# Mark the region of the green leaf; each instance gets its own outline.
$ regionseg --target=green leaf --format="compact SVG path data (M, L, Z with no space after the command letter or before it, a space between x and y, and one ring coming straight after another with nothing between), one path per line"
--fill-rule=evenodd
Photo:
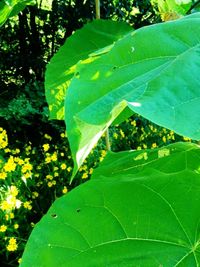
M72 36L68 38L66 42L55 55L51 60L49 65L47 67L45 83L46 98L49 105L51 119L64 119L64 100L67 89L74 74L76 70L77 64L80 60L84 60L84 64L88 64L94 60L99 56L109 51L113 47L113 43L123 36L131 31L133 29L129 25L123 22L119 22L102 20L96 20L84 26L81 30L77 30Z
M158 8L159 12L161 15L161 17L171 16L173 18L182 16L186 14L187 14L187 12L191 7L193 3L192 2L194 1L190 0L151 0L152 5L156 5Z
M110 52L87 65L80 61L76 77L74 77L70 85L66 99L66 118L67 132L75 164L74 174L75 173L105 130L118 116L127 106L133 111L157 124L175 131L177 133L197 140L200 139L200 81L199 77L200 69L200 13L176 21L168 22L142 28L128 35L117 42Z
M16 15L26 7L26 5L34 5L35 3L35 1L33 0L1 0L0 3L0 26L1 26L5 23L8 18Z
M169 267L176 266L200 266L200 229L199 225L200 217L200 150L197 145L189 143L177 143L161 149L115 153L110 153L105 159L102 165L94 174L93 179L77 188L54 203L48 212L35 227L27 244L20 267L48 267L63 266L77 267L81 266L88 267L116 266L120 267L129 266L146 266L150 267L161 266Z

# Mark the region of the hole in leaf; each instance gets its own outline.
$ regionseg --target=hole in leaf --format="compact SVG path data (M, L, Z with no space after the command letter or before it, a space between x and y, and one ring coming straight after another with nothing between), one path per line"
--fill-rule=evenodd
M76 78L79 78L80 77L80 73L78 72L76 72L75 75Z
M53 218L57 218L57 215L55 214L51 214L52 219Z
M77 211L78 214L81 210L82 209L80 209L75 210Z

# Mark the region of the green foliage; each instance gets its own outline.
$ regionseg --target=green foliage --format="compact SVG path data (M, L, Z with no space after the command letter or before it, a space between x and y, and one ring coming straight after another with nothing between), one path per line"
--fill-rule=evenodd
M155 11L159 17L160 16L163 21L173 20L181 17L187 14L197 12L199 8L200 2L197 0L196 1L190 0L151 0L151 3L155 10Z
M119 115L126 107L159 125L169 128L180 134L184 135L196 140L200 138L199 131L199 122L200 118L199 107L199 58L198 54L199 46L199 14L197 20L196 15L194 19L192 14L186 19L182 19L172 22L164 23L142 28L127 35L116 43L109 53L102 56L89 64L85 64L84 61L79 63L76 75L72 80L69 87L66 100L65 118L67 127L68 136L75 164L75 173L98 140L106 129Z
M11 101L9 102L8 107L9 108L2 108L0 111L0 116L4 117L7 120L11 119L22 120L21 123L25 123L28 124L30 123L30 115L37 114L38 112L39 111L34 108L33 108L30 102L23 93L20 96L15 98ZM27 119L26 120L27 115L29 118Z
M159 149L133 152L109 153L101 165L95 172L90 181L74 190L68 195L57 200L33 231L29 242L25 251L21 266L40 266L49 267L69 265L73 267L84 266L131 266L155 266L159 265L166 266L198 266L200 262L199 253L199 228L198 230L200 197L199 190L200 182L200 172L199 165L200 151L197 145L186 143L178 143Z
M35 3L35 1L33 0L1 0L0 5L0 26L2 26L8 18L16 15L26 7L26 5L34 5Z
M106 53L113 47L113 43L132 30L130 26L122 22L118 23L113 21L98 20L86 25L82 29L75 32L60 49L52 59L47 67L45 84L46 90L46 97L49 105L50 115L50 119L64 119L64 98L71 79L76 71L78 62L82 59L87 65L94 60L100 55Z
M8 130L8 132L14 132L23 138L32 140L39 133L48 129L52 126L57 129L65 124L62 122L48 121L46 108L47 106L44 96L44 73L47 64L52 56L72 33L83 25L95 18L94 0L81 1L61 0L45 0L41 1L37 1L37 5L28 7L22 11L16 16L9 19L6 22L0 29L1 46L0 47L0 86L1 90L0 94L1 110L1 114L6 112L6 118L13 118L10 101L14 101L19 98L21 94L25 94L25 97L33 108L37 109L37 113L30 113L27 117L19 115L20 120L0 118L0 125ZM154 14L149 0L145 1L134 1L134 6L137 10L136 14L132 14L133 5L132 1L124 1L103 0L101 3L101 17L104 19L111 18L115 20L128 21L134 28L151 23L157 18Z
M73 190L70 194L57 200L33 231L24 253L21 266L63 266L67 263L71 266L94 266L134 266L138 265L145 266L196 266L200 265L199 246L199 206L200 150L198 145L191 143L175 143L175 144L153 150L144 150L116 153L110 152L100 167L96 169L90 181ZM75 161L75 173L106 129L127 107L156 123L171 130L170 135L174 136L173 130L178 133L183 134L199 141L200 102L199 87L199 13L176 21L149 26L128 34L116 42L107 54L99 55L95 60L88 63L80 61L66 94L65 118L68 137ZM138 123L134 119L132 125L136 128ZM123 130L118 132L123 136ZM167 139L161 139L165 144ZM151 146L156 147L157 143Z
M151 0L152 5L156 6L158 9L159 13L164 21L166 20L175 19L186 14L191 7L194 1L190 0Z
M159 264L165 266L199 266L198 246L199 196L199 146L192 144L175 144L169 147L157 148L178 140L192 141L188 138L179 136L172 131L199 139L199 37L199 13L174 22L147 27L130 33L131 27L136 28L160 20L155 16L149 1L101 0L101 18L111 18L115 21L100 21L91 23L68 38L75 30L94 18L94 1L45 0L25 9L20 5L16 5L8 16L12 16L21 10L17 16L8 20L1 28L0 66L1 108L1 124L7 125L9 137L16 141L15 149L8 148L8 139L4 129L0 127L0 259L4 265L6 256L8 264L15 264L21 253L34 222L38 221L55 199L88 179L97 165L103 160L101 167L96 169L91 180L55 202L49 212L35 228L24 255L22 266L65 266L67 261L71 266L137 265L152 266ZM54 106L51 118L63 118L64 98L66 93L66 120L68 135L74 158L79 162L74 165L81 165L75 179L69 184L73 165L68 143L65 137L62 121L47 121L48 112L44 98L44 70L46 64L67 37L67 42L52 59L46 74L48 104ZM154 1L156 10L156 2L164 8L160 18L164 20L174 19L186 13L194 12L200 2L179 1ZM139 150L120 153L109 153L105 160L104 130L110 125L110 140L112 150L133 149ZM162 128L135 114L129 118L135 112L167 128ZM44 134L44 129L51 133L55 138ZM132 27L123 24L118 21L127 21ZM157 150L141 150L155 147ZM84 159L91 150L90 157ZM100 143L95 144L101 136ZM34 144L29 143L33 138Z

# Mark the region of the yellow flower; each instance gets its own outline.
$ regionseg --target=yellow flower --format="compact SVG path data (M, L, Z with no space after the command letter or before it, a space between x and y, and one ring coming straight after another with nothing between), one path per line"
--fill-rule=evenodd
M47 164L51 162L51 156L50 158L49 156L45 158L45 163L47 163Z
M32 177L32 173L30 172L25 173L22 177L22 179L26 184L26 179L31 178Z
M0 232L5 232L7 230L7 226L5 225L1 225L0 228Z
M13 197L14 195L14 197L18 195L18 190L16 186L11 186L9 191L11 192L9 192Z
M8 210L7 211L17 208L19 208L21 205L21 201L17 199L16 198L16 197L11 194L5 199L7 200L2 201L1 206L0 204L0 208L4 211Z
M61 138L65 138L65 133L62 133L60 134Z
M167 140L165 136L163 136L162 139L165 144Z
M12 238L10 238L9 242L6 248L7 248L8 251L16 251L18 247L16 240L13 236Z
M47 183L48 187L52 187L53 186L52 182L49 182Z
M64 170L67 168L67 165L64 163L61 164L61 169Z
M5 130L2 128L1 127L0 134L0 149L5 149L8 144L8 139L7 135L6 130Z
M7 210L11 210L12 209L12 205L5 200L3 201L2 202L0 206L1 210L6 211Z
M15 164L13 156L10 156L8 160L4 166L4 170L7 172L15 171L16 167L16 162Z
M116 139L118 138L118 134L117 133L113 133L113 138Z
M187 137L183 137L183 140L186 141L191 141L191 139Z
M56 171L54 174L54 177L58 177L59 175L58 171L57 173Z
M120 133L123 139L124 137L125 139L125 135L122 129L120 129Z
M43 147L44 152L47 152L49 150L50 146L48 143L46 144L44 144Z
M88 178L88 174L87 173L83 173L82 178L83 179L84 179Z
M145 144L143 144L143 148L146 149L147 149L147 145Z
M93 172L93 168L90 168L89 170L89 174L92 174Z
M19 227L19 226L16 222L14 225L14 229L18 229Z
M23 160L19 158L18 159L18 165L20 165L20 166L24 164L24 160Z
M35 191L32 193L32 198L34 199L38 197L39 195L39 193Z
M104 157L100 157L99 160L101 163L104 159Z
M51 157L52 162L53 161L57 161L57 153L55 151Z
M33 166L29 163L25 163L22 167L21 171L23 172L21 173L26 173L27 171L31 171L33 168Z
M157 146L156 142L155 144L154 142L151 147L154 148L158 147Z
M131 125L135 127L137 124L135 120L133 120L132 122L131 120Z
M15 154L13 155L18 154L20 153L20 149L16 148L15 150L12 150L12 154Z
M63 194L66 194L68 191L67 187L65 185L62 191Z
M0 172L0 179L5 180L7 176L7 173L5 172Z
M106 150L102 150L101 152L101 156L104 157L106 156L107 151Z
M68 167L67 170L69 173L72 169L72 167Z
M29 201L27 201L23 203L24 208L30 210L32 209L31 202Z
M13 219L14 217L14 213L12 211L10 214L10 219Z
M53 176L51 175L46 175L46 179L48 180L52 180L53 178Z
M82 170L86 171L88 167L86 166L88 165L83 165L82 168Z

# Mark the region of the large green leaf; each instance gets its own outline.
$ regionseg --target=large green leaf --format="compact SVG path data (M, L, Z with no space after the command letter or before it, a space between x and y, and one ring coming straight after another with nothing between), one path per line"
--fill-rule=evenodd
M81 30L77 30L72 36L68 38L66 42L55 55L51 60L49 65L47 67L45 83L46 97L48 104L49 104L50 116L51 119L64 119L64 100L67 89L74 74L76 70L76 64L81 60L85 60L85 65L92 61L98 56L107 52L112 48L114 42L132 30L132 28L127 24L123 22L119 22L102 20L97 20L85 25Z
M75 167L74 174L82 163L102 134L105 130L120 113L128 106L131 110L160 125L173 130L179 134L187 136L193 139L200 139L200 42L200 12L182 19L171 22L162 23L137 30L117 42L110 52L91 63L87 65L81 62L78 70L70 85L66 99L66 117L67 131L75 163Z
M186 143L179 143L160 149L141 151L124 152L116 154L110 153L105 159L101 167L95 173L93 179L77 188L54 203L48 212L36 226L32 233L25 250L20 267L67 267L95 267L111 266L126 267L130 266L153 267L157 266L172 267L179 267L183 266L194 267L200 265L200 182L200 150L197 145Z
M8 18L18 14L21 11L27 6L25 5L34 5L35 3L35 1L33 0L1 0L0 3L0 26L2 26Z

